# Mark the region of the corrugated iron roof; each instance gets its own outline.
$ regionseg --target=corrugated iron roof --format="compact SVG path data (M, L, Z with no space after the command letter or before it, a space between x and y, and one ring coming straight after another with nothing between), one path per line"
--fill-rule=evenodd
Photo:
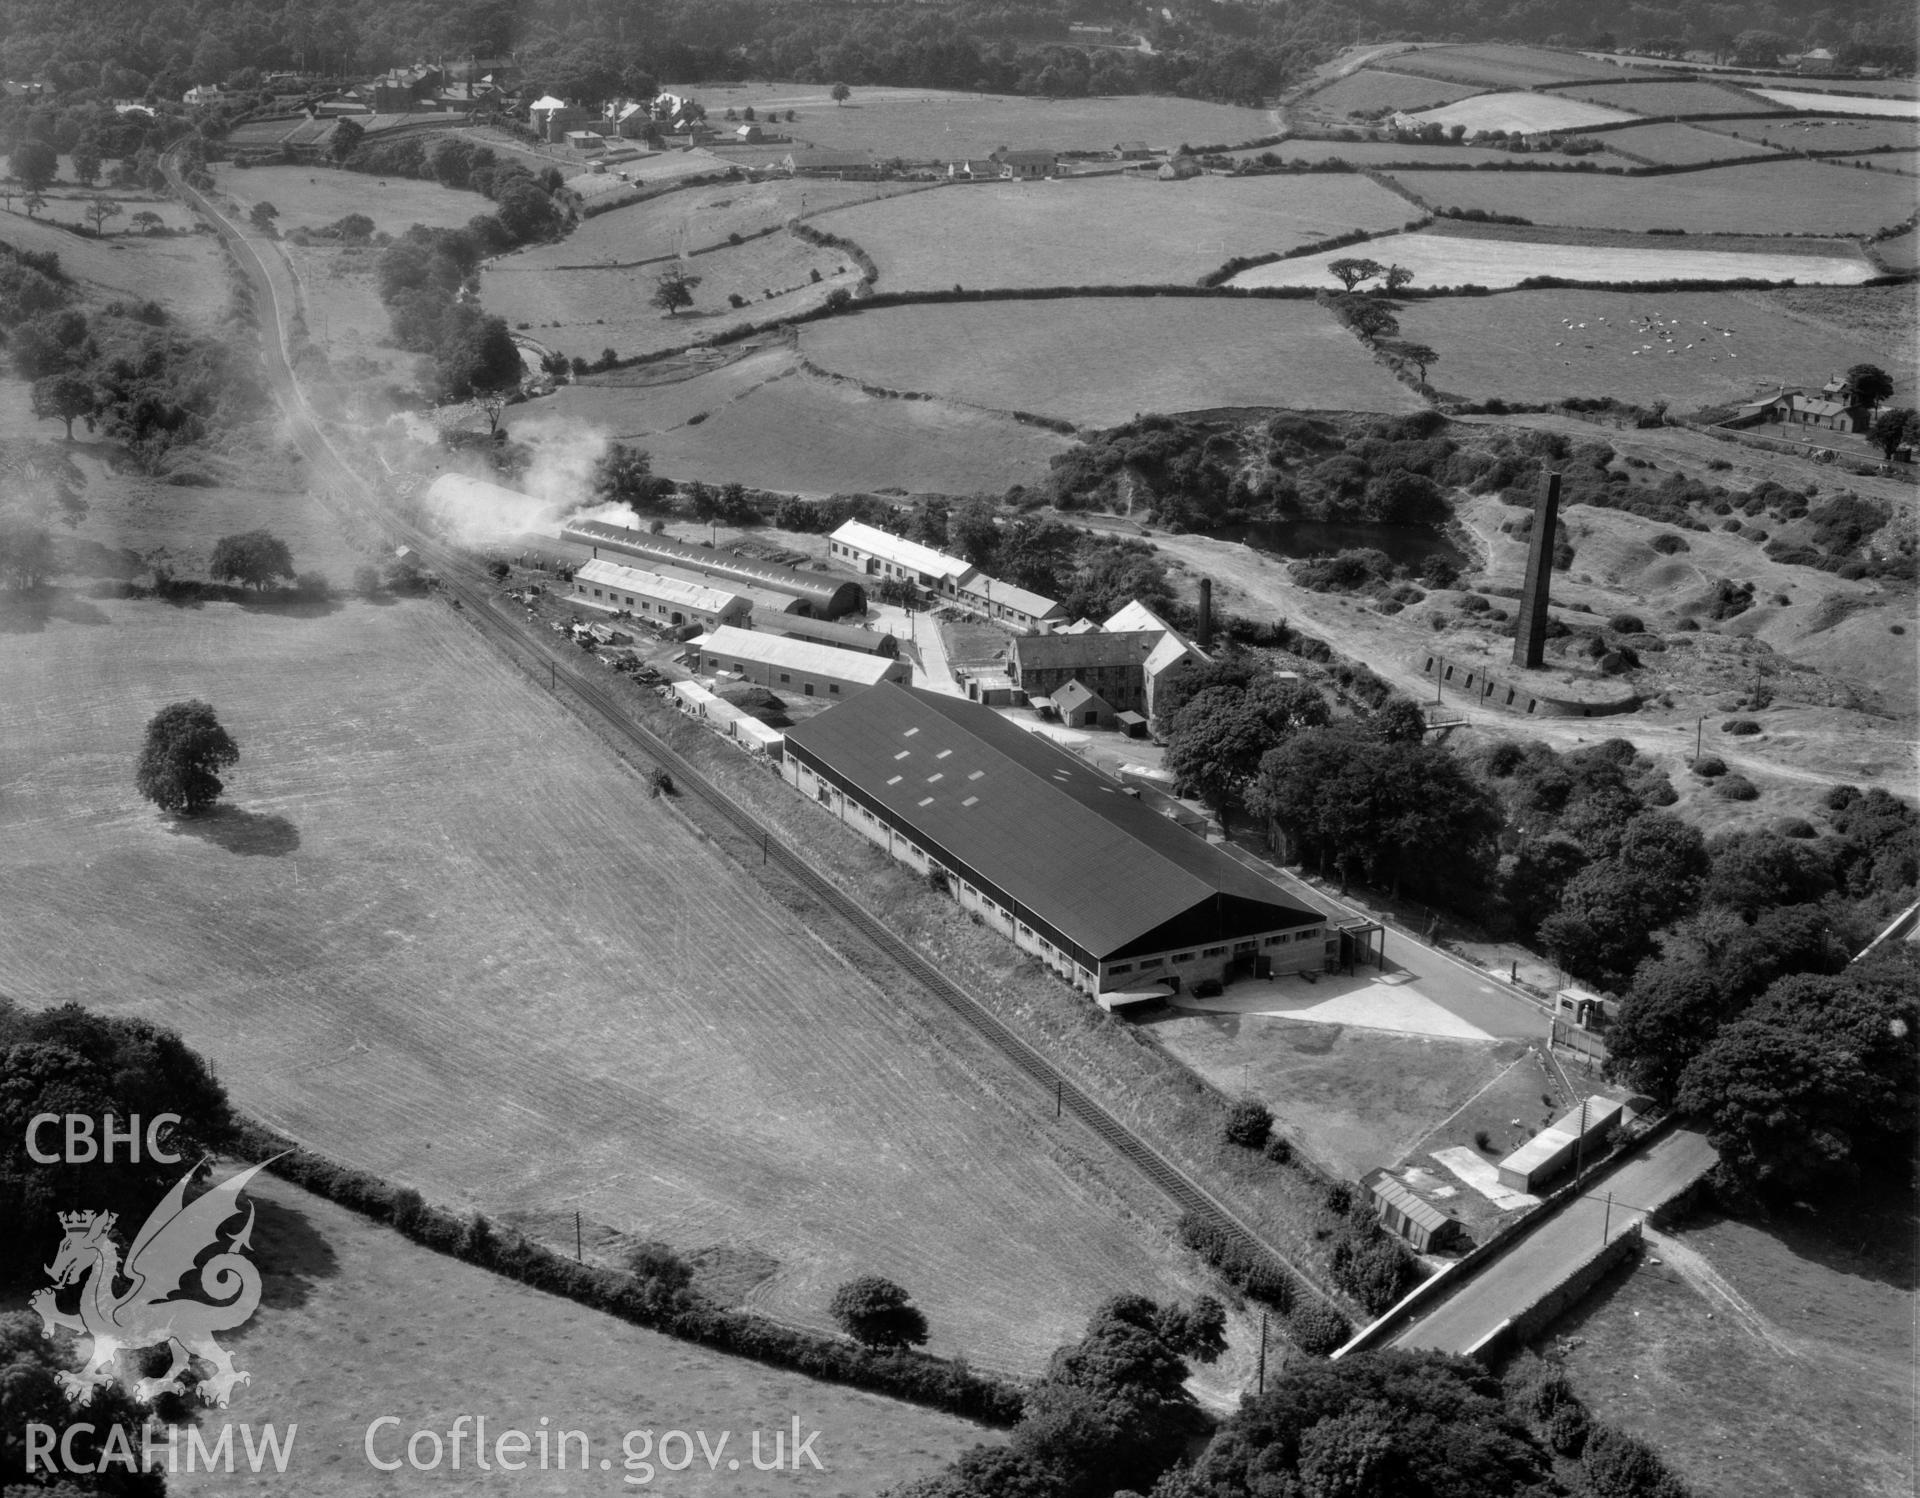
M691 642L704 656L736 661L750 661L774 667L869 685L908 669L899 661L764 632L722 626Z
M970 563L919 543L897 536L856 520L849 520L831 534L832 540L924 575L957 580L976 570Z
M884 683L787 731L788 752L834 778L929 849L999 889L1021 918L1044 926L1085 961L1112 959L1320 924L1324 917L1288 902L1280 888L1129 795L1121 783L982 705L901 685Z
M666 601L699 611L719 614L740 600L741 595L690 580L642 569L628 567L603 559L595 559L581 565L575 572L575 578L619 588L658 601Z

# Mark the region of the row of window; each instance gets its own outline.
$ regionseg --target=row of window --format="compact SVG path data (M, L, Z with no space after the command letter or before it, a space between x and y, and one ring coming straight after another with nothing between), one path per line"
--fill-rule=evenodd
M1118 976L1138 971L1143 972L1157 970L1168 965L1179 965L1192 961L1196 954L1192 952L1174 953L1170 958L1158 957L1140 960L1137 964L1121 963L1111 965L1108 969L1109 975ZM1283 933L1266 937L1263 943L1248 941L1235 943L1235 951L1252 951L1259 945L1273 947L1289 943L1296 939L1293 934ZM1202 949L1198 955L1203 959L1211 959L1226 955L1229 949L1224 945ZM1298 940L1315 939L1319 934L1316 930L1299 933Z

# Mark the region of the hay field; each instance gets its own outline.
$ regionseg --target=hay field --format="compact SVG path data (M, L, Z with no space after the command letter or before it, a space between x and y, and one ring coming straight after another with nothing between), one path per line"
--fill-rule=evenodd
M69 996L176 1026L209 1059L240 1105L326 1154L417 1187L432 1200L558 1227L576 1209L605 1229L761 1257L771 1274L748 1297L766 1311L820 1327L832 1288L856 1272L879 1271L909 1286L932 1319L935 1348L1031 1373L1104 1293L1191 1293L1165 1239L1122 1214L1070 1141L1051 1147L1051 1114L966 1041L957 1050L855 971L682 819L440 603L351 604L313 618L220 604L194 609L107 599L87 624L57 623L11 640L0 660L0 697L34 709L6 715L0 753L0 907L8 911L0 990L35 1004ZM129 767L143 722L162 703L197 695L213 702L244 750L224 815L179 828L136 800Z
M365 1456L367 1426L385 1414L401 1420L376 1432L376 1453L391 1461L416 1429L446 1432L455 1414L486 1415L489 1438L508 1428L536 1432L544 1415L555 1429L584 1431L592 1467L581 1470L577 1441L568 1444L569 1470L540 1472L537 1443L518 1490L550 1495L617 1491L624 1473L623 1436L632 1429L732 1431L728 1451L749 1456L752 1430L763 1431L763 1453L775 1424L822 1432L814 1447L825 1470L757 1474L746 1459L738 1472L707 1473L704 1458L672 1481L676 1493L817 1494L872 1491L927 1472L996 1433L925 1409L718 1354L634 1326L423 1249L394 1232L272 1176L260 1176L246 1190L257 1212L252 1256L265 1282L261 1308L232 1339L237 1365L253 1375L226 1411L202 1411L199 1428L210 1445L228 1423L299 1425L285 1475L249 1473L242 1458L234 1475L168 1474L168 1491L184 1494L297 1491L326 1498L411 1485L376 1473ZM434 1490L460 1494L499 1491L498 1474L479 1471L469 1443L459 1472L444 1466L432 1475ZM511 1349L511 1373L503 1365L502 1348Z
M1418 408L1419 399L1371 358L1355 338L1312 302L1166 301L1150 298L1006 302L887 308L805 326L801 350L820 366L889 388L920 390L987 407L1033 411L1095 427L1115 426L1143 413L1245 406L1400 412Z
M1662 165L1690 165L1769 154L1770 146L1748 139L1737 139L1733 135L1679 123L1656 123L1607 132L1594 138L1610 151ZM1756 122L1742 121L1743 126L1751 130Z
M1157 148L1171 150L1182 143L1234 145L1276 133L1267 111L1163 96L1139 95L1055 99L892 87L855 87L844 107L833 104L826 85L778 83L662 85L664 89L698 98L719 128L726 108L752 105L762 117L769 107L781 111L780 131L817 147L851 150L870 149L883 157L938 161L984 156L999 146L1044 147L1064 151L1107 151L1123 140L1144 139ZM789 123L783 115L794 109L799 118Z
M1438 208L1452 206L1518 216L1539 224L1578 225L1630 230L1681 229L1690 234L1743 233L1846 235L1864 233L1899 222L1912 213L1911 196L1896 182L1813 161L1785 160L1667 176L1636 178L1585 175L1571 183L1560 174L1394 172L1395 180Z
M804 211L809 215L915 190L913 185L899 182L846 182L782 179L760 182L727 182L689 188L637 205L619 208L587 219L563 240L526 247L494 260L493 268L502 272L543 271L564 267L631 261L702 250L726 243L730 234L750 235L781 226Z
M1641 403L1668 399L1677 411L1749 399L1764 387L1820 383L1834 370L1869 361L1896 371L1900 344L1787 313L1765 293L1515 292L1489 298L1407 302L1400 315L1404 336L1431 345L1441 356L1429 377L1442 390L1475 398L1497 396L1535 400L1608 394Z
M276 224L282 233L325 226L352 212L372 217L377 229L398 236L415 223L436 227L462 227L475 215L493 210L491 202L478 193L444 187L435 182L395 177L382 179L368 174L316 166L271 166L237 170L228 162L211 167L218 189L238 203L243 217L257 202L269 201L280 211Z
M1560 91L1561 96L1576 98L1646 116L1664 117L1679 115L1761 115L1776 107L1770 100L1726 82L1704 81L1695 82L1663 81L1583 85Z
M836 286L853 287L861 270L845 253L813 246L783 231L688 259L683 268L700 279L693 306L670 317L649 303L664 265L631 266L619 269L565 270L522 265L516 256L492 262L482 275L481 301L485 308L553 348L592 359L610 346L623 357L687 344L744 323L762 322L816 308ZM747 305L737 310L729 305L729 294L741 296Z
M1471 85L1383 70L1362 69L1325 86L1300 101L1300 107L1336 115L1370 114L1383 110L1411 111L1449 103L1472 96L1477 90Z
M1182 182L1115 176L1092 180L969 184L851 208L816 220L817 226L850 239L871 254L880 269L879 290L1190 283L1232 256L1278 250L1359 229L1380 230L1400 225L1416 214L1412 205L1362 176L1330 175L1311 177L1200 178Z
M1416 272L1416 287L1475 285L1504 289L1541 274L1580 280L1654 282L1678 279L1791 279L1803 283L1859 284L1877 274L1873 266L1857 254L1817 258L1801 254L1607 246L1549 245L1531 241L1470 238L1421 232L1383 237L1363 247L1370 258L1404 265ZM1332 261L1356 254L1351 248L1278 261L1239 273L1229 285L1337 287L1327 268Z
M1876 116L1905 119L1920 119L1920 101L1908 94L1900 96L1848 96L1788 89L1755 89L1756 93L1773 103L1792 109L1847 115Z
M1542 84L1585 79L1615 78L1623 76L1621 67L1576 53L1510 44L1491 43L1427 48L1393 59L1399 69L1484 87L1526 89Z
M1567 93L1498 92L1483 94L1419 113L1419 120L1449 128L1457 124L1466 127L1469 133L1498 130L1523 134L1579 129L1633 119L1633 111L1586 102Z
M1777 119L1740 121L1737 128L1742 135L1785 149L1812 152L1869 152L1881 147L1915 148L1920 145L1920 120L1897 120L1865 116L1819 117L1790 116Z
M875 398L844 384L803 375L786 352L770 349L685 381L643 387L597 377L570 386L515 422L514 435L565 448L584 429L636 443L653 454L655 471L671 477L740 482L773 490L818 495L893 487L950 494L1000 492L1015 483L1031 484L1046 474L1049 460L1072 445L1069 439L1052 431L943 402Z

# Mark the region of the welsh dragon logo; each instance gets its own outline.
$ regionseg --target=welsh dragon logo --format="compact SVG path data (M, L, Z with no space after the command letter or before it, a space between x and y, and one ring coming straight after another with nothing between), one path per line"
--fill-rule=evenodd
M243 1255L250 1247L255 1211L247 1204L245 1225L222 1245L221 1229L240 1212L239 1192L268 1161L239 1172L188 1203L184 1195L196 1168L187 1170L149 1217L128 1248L124 1268L111 1235L117 1214L88 1211L59 1214L65 1235L47 1272L54 1283L31 1298L47 1336L62 1328L92 1339L87 1364L79 1373L63 1371L56 1376L72 1403L87 1405L98 1387L115 1381L110 1369L121 1351L167 1345L173 1361L161 1376L140 1379L132 1392L145 1403L171 1387L196 1357L213 1366L213 1374L192 1386L209 1405L226 1406L235 1384L251 1382L251 1375L234 1367L231 1356L212 1335L246 1323L262 1296L259 1270ZM209 1301L183 1296L184 1283L207 1248L221 1248L199 1268L198 1285ZM78 1316L59 1310L56 1291L82 1280Z

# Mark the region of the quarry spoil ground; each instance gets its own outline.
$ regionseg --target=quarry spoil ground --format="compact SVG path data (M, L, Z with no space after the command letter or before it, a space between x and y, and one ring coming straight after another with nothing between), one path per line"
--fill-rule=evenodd
M568 1443L569 1470L540 1470L537 1443L515 1490L552 1495L606 1493L627 1475L622 1440L631 1431L705 1430L711 1443L732 1432L719 1472L709 1472L704 1457L670 1479L676 1493L827 1494L873 1491L936 1469L976 1443L998 1443L999 1433L928 1410L706 1350L632 1325L417 1246L391 1230L273 1176L259 1176L246 1190L257 1211L252 1253L265 1285L261 1306L245 1327L221 1338L253 1380L236 1391L230 1408L199 1413L200 1437L211 1446L228 1424L298 1426L286 1474L247 1472L243 1444L235 1473L185 1472L166 1476L170 1493L283 1493L292 1481L304 1495L359 1495L390 1481L370 1468L365 1448L369 1423L388 1414L400 1420L374 1433L377 1456L403 1460L407 1438L418 1429L447 1433L456 1415L485 1415L489 1440L511 1427L537 1437L541 1421L588 1436L592 1469L580 1471L577 1441ZM750 1432L762 1432L761 1460L771 1458L774 1428L790 1433L792 1418L821 1435L813 1446L824 1471L754 1472ZM501 1474L476 1469L470 1435L458 1473L444 1464L431 1478L439 1492L497 1492Z

